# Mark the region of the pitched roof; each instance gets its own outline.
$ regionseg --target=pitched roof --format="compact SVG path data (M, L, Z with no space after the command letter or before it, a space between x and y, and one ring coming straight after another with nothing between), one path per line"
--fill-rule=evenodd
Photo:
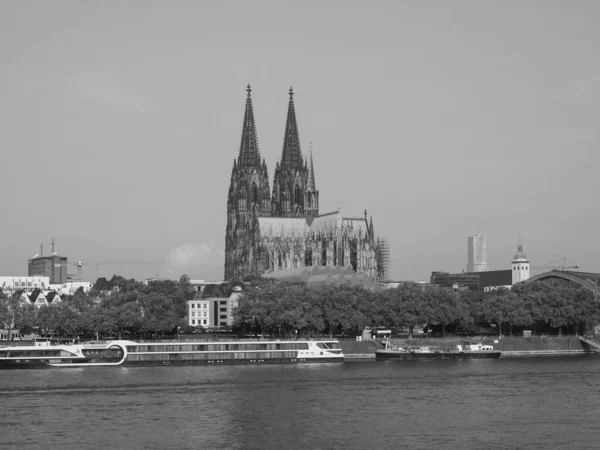
M42 292L38 289L34 289L28 296L31 302L34 303L35 303L40 294L42 294Z
M234 281L232 282L223 283L217 284L210 284L206 285L202 293L197 294L195 298L197 299L218 298L229 298L234 292L239 291L239 288L243 290L244 284L238 281Z
M93 284L92 290L99 291L106 290L110 290L111 286L107 279L104 277L100 277L102 278L98 278L94 285Z
M56 291L49 291L49 292L45 294L46 298L46 300L50 303L52 303L55 298L59 301L60 301L60 297L58 295Z

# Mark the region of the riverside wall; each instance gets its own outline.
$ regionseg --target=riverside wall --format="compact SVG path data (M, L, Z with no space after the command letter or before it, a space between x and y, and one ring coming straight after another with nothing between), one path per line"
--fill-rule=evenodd
M466 339L462 338L420 338L412 339L392 338L392 343L397 346L435 346L444 349L455 349L457 345L464 345L467 340L471 342L476 341L488 345L492 345L494 349L502 352L501 357L505 357L561 355L574 355L597 352L586 343L581 342L577 336L543 336L519 337L474 337ZM374 359L376 350L383 347L378 341L359 341L343 339L339 341L346 359Z

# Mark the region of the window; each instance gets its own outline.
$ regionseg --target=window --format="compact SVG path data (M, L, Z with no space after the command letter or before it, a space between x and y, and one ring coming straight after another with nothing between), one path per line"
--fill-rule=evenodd
M226 299L225 301L220 301L219 304L222 305L226 305L227 303Z
M195 304L191 304L191 308L194 309L195 308Z
M207 324L207 320L205 320L207 319L203 320L203 324L206 325Z
M195 317L196 316L196 312L194 312L196 311L192 312L192 317Z
M196 321L194 320L192 320L192 325L195 325Z
M225 307L221 307L220 310L220 312L227 312L227 308Z
M220 315L220 319L227 319L227 315Z

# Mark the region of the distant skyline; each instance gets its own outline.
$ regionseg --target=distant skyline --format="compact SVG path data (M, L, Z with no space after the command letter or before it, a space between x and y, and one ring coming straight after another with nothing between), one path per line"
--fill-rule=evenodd
M486 237L488 261L492 270L509 268L520 236L532 269L563 258L585 271L600 272L600 253L596 232L600 228L599 187L600 47L600 3L594 1L500 2L331 1L288 4L272 1L213 3L189 1L106 2L32 1L0 2L0 126L1 178L0 275L27 275L27 260L37 253L42 240L49 255L51 237L56 239L56 250L73 264L83 260L85 280L115 274L140 279L159 276L222 279L227 193L232 161L238 155L247 83L251 84L260 150L267 163L270 179L281 153L289 87L293 89L303 155L308 155L311 141L321 213L339 209L346 216L373 215L375 234L389 239L392 280L428 280L432 270L459 272L466 267L465 239L479 228Z

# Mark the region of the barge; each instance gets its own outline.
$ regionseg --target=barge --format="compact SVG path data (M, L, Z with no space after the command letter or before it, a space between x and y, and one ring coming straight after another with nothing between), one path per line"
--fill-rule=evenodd
M442 348L435 346L402 346L398 347L391 345L389 341L385 345L385 349L377 349L375 355L377 361L400 360L410 360L427 359L431 360L448 359L478 359L499 358L502 352L496 350L490 345L483 345L480 343L468 343L465 345L458 345L454 348Z

